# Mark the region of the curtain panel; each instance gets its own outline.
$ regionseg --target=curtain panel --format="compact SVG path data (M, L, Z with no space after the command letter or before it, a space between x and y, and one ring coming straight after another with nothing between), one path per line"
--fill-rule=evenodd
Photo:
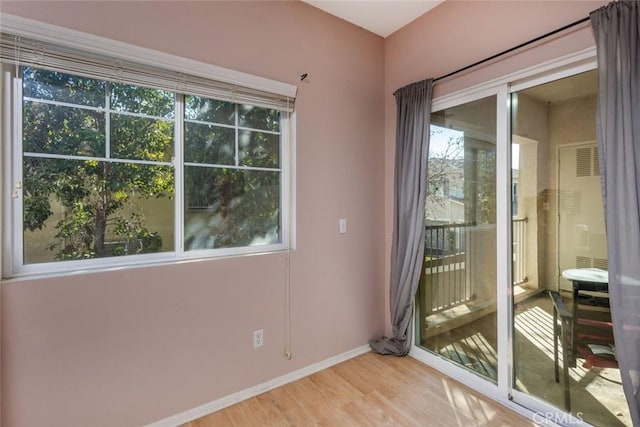
M596 41L599 76L599 92L597 118L597 134L607 237L609 265L609 288L616 349L624 389L634 426L640 424L640 308L640 6L637 1L617 1L592 12L590 16Z
M393 234L391 254L390 293L390 310L393 336L374 340L369 344L376 353L403 356L409 353L411 342L410 331L412 323L414 297L417 289L423 264L425 229L425 210L427 165L433 80L429 79L405 86L395 92L397 113L394 188L395 192Z

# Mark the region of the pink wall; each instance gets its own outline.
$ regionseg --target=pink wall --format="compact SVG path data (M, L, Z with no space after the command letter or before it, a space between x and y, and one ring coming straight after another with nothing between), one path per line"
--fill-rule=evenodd
M587 16L591 12L609 1L462 1L448 0L388 37L385 44L385 255L386 263L384 277L388 277L391 242L393 209L393 180L396 113L394 91L410 83L431 77L436 78L503 51ZM523 49L519 54L508 57L439 83L434 86L434 97L460 90L537 64L593 46L594 42L590 26L586 23L576 29L563 33L562 37L554 37L535 47ZM388 309L386 315L386 333L391 333ZM388 305L388 280L385 296Z
M4 11L298 85L297 116L297 190L298 248L292 255L293 317L293 360L283 359L285 255L266 255L7 283L2 284L2 420L5 426L58 425L137 425L158 420L365 344L368 339L390 329L387 303L393 191L395 103L392 93L399 87L424 78L439 76L578 19L607 2L599 1L447 1L385 40L299 2L67 2L2 1ZM435 87L439 95L594 44L588 28ZM264 327L266 345L257 352L251 348L251 330ZM337 234L337 218L349 219L349 234ZM309 73L308 83L298 83L298 74Z
M156 421L366 344L384 330L384 161L384 40L300 2L16 2L2 1L2 12L39 20L298 85L297 104L297 249L292 255L292 361L283 358L285 259L283 253L3 283L2 288L2 421L4 426L139 425ZM265 346L255 352L251 347L252 329L265 329ZM338 218L348 218L349 233L338 235ZM309 73L308 83L298 82L300 73Z

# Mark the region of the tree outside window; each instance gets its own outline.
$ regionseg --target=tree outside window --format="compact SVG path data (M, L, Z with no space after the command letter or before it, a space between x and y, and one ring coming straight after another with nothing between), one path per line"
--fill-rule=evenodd
M61 260L71 260L174 251L176 221L184 221L184 250L225 248L281 242L281 136L279 111L125 84L104 81L30 67L22 67L23 93L22 112L23 240L25 264ZM174 165L176 147L183 147L184 165ZM184 212L176 218L176 198L179 194L184 199ZM184 102L184 117L176 117L177 102ZM184 188L175 189L178 176ZM175 134L184 134L183 140L175 141Z

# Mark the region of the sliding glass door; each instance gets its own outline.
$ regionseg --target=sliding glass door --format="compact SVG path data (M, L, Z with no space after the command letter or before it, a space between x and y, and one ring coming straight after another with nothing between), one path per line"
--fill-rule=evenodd
M622 390L613 341L607 290L607 254L595 129L597 86L596 60L584 60L578 65L533 72L529 81L520 74L516 83L506 81L434 101L431 125L425 217L425 256L416 300L415 343L413 355L502 402L533 411L539 423L546 419L564 425L582 421L599 426L631 426L627 404ZM590 327L601 321L596 332Z

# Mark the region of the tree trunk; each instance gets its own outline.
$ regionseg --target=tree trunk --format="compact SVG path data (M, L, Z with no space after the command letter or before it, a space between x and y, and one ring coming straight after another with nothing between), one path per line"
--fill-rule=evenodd
M98 199L96 205L95 219L94 236L94 249L97 257L102 257L106 255L105 238L107 219L107 206L109 198L106 184L110 166L106 161L103 165L103 175L100 183Z

